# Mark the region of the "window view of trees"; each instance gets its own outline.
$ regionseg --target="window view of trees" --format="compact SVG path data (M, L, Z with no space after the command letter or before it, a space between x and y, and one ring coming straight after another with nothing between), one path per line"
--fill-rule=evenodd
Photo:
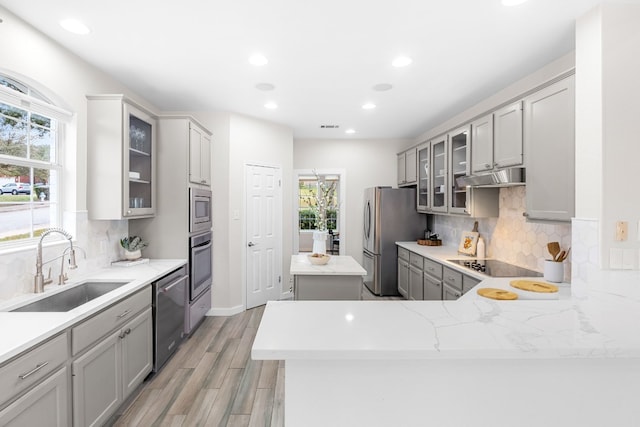
M329 177L319 176L318 178L314 177L310 177L300 178L299 183L299 230L313 230L317 228L318 214L316 207L320 182L324 182L325 188L332 187L337 190L338 181ZM327 229L334 231L338 229L337 219L338 217L338 212L336 208L338 205L338 193L334 190L332 200L328 200L327 219L326 217Z
M45 229L57 225L57 180L59 167L56 161L56 152L58 132L56 120L37 113L27 108L19 107L3 101L0 92L0 241L15 240L36 237ZM27 87L9 79L0 76L0 85L31 96Z

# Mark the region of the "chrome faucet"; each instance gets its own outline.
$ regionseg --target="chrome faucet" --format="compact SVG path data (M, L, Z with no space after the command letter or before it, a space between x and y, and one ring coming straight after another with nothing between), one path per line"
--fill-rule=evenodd
M62 229L58 228L52 228L44 231L42 234L38 243L37 251L36 270L34 281L34 293L42 293L44 290L44 285L49 283L53 280L49 279L45 280L43 273L43 265L58 258L58 257L52 259L45 262L42 261L42 243L44 238L48 235L54 233L59 233L69 240L69 247L64 250L62 256L63 268L64 266L64 257L68 249L69 251L69 268L72 269L77 268L75 256L75 251L73 246L72 237L69 233ZM63 277L63 273L62 269L59 280L59 284L64 283Z

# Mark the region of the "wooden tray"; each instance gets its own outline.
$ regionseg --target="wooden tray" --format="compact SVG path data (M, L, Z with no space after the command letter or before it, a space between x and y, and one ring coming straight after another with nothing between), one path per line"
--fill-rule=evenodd
M482 288L477 290L478 295L488 298L499 300L514 300L518 298L518 295L515 293L501 289L495 288Z
M554 285L539 281L525 280L512 280L510 283L511 286L518 289L531 292L544 293L554 293L558 292L558 287Z
M428 246L441 246L442 244L442 240L432 240L418 239L417 242L419 245Z

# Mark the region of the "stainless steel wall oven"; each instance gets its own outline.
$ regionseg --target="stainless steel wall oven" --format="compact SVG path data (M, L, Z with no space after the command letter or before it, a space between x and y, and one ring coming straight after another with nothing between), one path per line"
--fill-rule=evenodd
M188 306L185 321L185 332L189 333L203 320L206 313L211 307L212 263L212 234L209 230L208 232L196 235L190 237L190 254L189 258L190 272L190 284L188 294Z

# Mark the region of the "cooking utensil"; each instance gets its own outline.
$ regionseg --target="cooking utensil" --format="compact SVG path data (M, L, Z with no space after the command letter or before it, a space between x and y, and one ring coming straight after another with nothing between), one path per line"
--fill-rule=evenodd
M556 256L560 253L561 250L558 242L550 242L547 244L547 248L552 257L553 260L555 261Z
M564 259L566 255L566 251L565 250L561 250L559 254L557 254L557 255L554 259L555 262L562 262Z
M571 248L570 246L564 255L564 257L560 260L561 262L567 259L569 255Z

